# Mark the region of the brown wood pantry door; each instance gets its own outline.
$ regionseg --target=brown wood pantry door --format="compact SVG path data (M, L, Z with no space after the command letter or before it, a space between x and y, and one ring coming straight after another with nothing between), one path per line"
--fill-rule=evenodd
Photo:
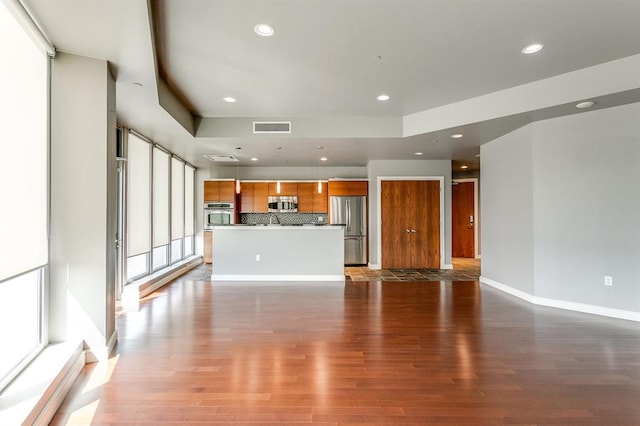
M452 257L474 258L475 254L474 229L475 225L474 208L474 182L460 182L452 186Z
M382 268L440 268L440 190L439 181L408 180L410 181L381 181L381 212Z

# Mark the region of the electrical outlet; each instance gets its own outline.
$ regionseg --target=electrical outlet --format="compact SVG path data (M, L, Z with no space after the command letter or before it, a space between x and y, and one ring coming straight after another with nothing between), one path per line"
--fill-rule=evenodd
M319 216L317 219L317 222L323 222L323 218L324 220L323 216Z
M261 260L261 256L260 254L256 254L256 262L260 262Z
M613 277L611 276L604 276L604 285L607 286L613 286Z

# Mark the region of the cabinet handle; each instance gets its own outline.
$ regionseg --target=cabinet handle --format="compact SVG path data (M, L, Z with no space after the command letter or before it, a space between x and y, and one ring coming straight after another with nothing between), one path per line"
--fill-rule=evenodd
M410 229L406 229L406 233L410 233L412 231Z
M411 229L411 233L416 233L416 230L415 229Z

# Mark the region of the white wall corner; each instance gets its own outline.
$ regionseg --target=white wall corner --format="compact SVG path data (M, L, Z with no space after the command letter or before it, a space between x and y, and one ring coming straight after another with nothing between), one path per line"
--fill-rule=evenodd
M546 298L535 296L509 286L490 279L486 277L481 276L479 280L482 283L519 298L533 304L584 313L608 317L618 319L640 322L640 312L630 311L610 308L599 306Z

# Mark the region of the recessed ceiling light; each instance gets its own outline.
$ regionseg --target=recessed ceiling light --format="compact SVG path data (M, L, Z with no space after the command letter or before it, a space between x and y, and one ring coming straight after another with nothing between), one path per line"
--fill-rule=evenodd
M265 24L259 24L254 27L254 32L258 35L264 37L268 37L273 35L275 31L273 27L269 25Z
M470 167L467 165L463 165L459 168L463 169L467 169Z
M379 55L375 55L374 57L373 55L373 59L377 61L380 61L384 58L383 57Z
M132 84L139 87L143 87L143 84L139 82L135 82Z
M463 134L459 133L455 134L452 134L450 137L454 139L458 139L463 137Z
M278 146L274 149L278 150L282 150L284 148L280 146Z
M532 54L538 52L544 48L544 44L540 43L536 43L529 45L528 45L520 51L524 54Z
M415 152L414 155L418 156L422 156L424 154L421 152Z
M377 100L382 101L386 101L390 99L390 96L385 94L380 94L382 95L377 96Z
M252 160L250 161L258 161L258 158L254 157L250 159Z
M232 97L224 97L223 100L224 101L228 103L234 103L238 100L236 98Z
M317 146L316 149L321 150L325 148L322 146Z
M582 109L589 108L595 105L595 102L593 101L583 101L585 102L581 102L575 105L576 107L577 108Z
M327 161L327 157L321 157L320 160L323 161Z

